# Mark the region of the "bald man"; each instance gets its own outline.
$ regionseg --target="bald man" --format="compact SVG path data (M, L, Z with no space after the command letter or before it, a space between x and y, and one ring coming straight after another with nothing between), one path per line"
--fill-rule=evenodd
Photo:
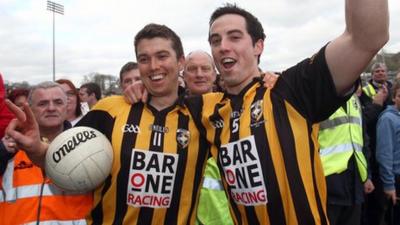
M212 57L205 51L198 50L192 52L187 55L183 74L185 75L183 77L186 84L186 87L190 95L200 95L205 93L212 92L213 90L214 83L216 79L216 72L214 63Z

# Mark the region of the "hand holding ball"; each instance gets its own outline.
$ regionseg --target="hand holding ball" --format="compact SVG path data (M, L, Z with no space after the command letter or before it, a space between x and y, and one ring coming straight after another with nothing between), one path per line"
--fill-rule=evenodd
M75 127L65 131L56 137L50 144L46 154L45 166L45 170L47 174L56 185L63 189L72 191L83 192L92 191L104 181L110 173L113 160L113 152L112 147L108 139L99 131L89 127Z

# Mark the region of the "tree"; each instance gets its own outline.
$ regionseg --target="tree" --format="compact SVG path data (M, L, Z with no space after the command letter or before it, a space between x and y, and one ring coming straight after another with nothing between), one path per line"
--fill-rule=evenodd
M396 53L390 53L384 52L386 51L382 49L382 51L376 55L372 61L371 61L366 70L366 72L371 72L371 67L373 64L377 62L381 62L385 63L388 69L388 71L396 71L400 69L400 52Z
M118 93L119 91L118 86L119 88L118 79L116 76L106 74L102 74L97 72L92 72L84 76L82 84L90 82L93 82L99 85L103 93L107 95L107 93Z

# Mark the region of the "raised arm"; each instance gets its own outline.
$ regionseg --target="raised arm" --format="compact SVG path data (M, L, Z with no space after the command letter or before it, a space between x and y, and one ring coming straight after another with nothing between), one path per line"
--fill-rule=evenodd
M16 143L19 149L24 150L32 161L34 163L39 166L43 168L45 155L48 147L48 145L40 140L40 135L39 128L32 111L26 102L23 106L23 111L18 107L12 103L8 100L6 100L7 107L15 114L16 118L11 121L8 126L6 130L6 134L13 139Z
M373 57L384 45L389 40L388 27L389 23L388 4L388 0L346 0L345 6L346 22L346 28L344 33L328 44L326 51L326 59L334 81L336 88L338 94L343 94L347 92L354 82L360 75Z

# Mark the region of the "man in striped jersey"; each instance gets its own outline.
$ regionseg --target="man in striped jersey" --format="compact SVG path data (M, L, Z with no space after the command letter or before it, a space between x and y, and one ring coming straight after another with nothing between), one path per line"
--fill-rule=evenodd
M170 29L164 25L148 24L135 37L135 51L142 81L151 95L147 102L133 105L127 104L122 96L116 96L100 100L94 107L78 124L92 127L99 130L107 136L112 144L114 152L114 159L112 171L103 184L94 191L94 204L90 214L87 219L88 224L180 224L195 224L196 210L202 180L202 176L209 151L209 146L204 138L200 138L200 134L188 109L183 105L184 95L178 96L178 72L183 68L184 60L183 48L179 37ZM37 135L37 126L28 107L24 106L25 114L14 106L9 104L16 114L20 121L13 121L8 129L8 133L31 156L35 163L41 164L48 146L40 142ZM28 116L28 120L24 120L24 116Z
M215 144L211 149L223 172L224 185L229 195L235 224L328 224L326 213L326 188L318 151L315 124L325 119L350 97L357 79L372 58L388 39L388 8L386 0L346 0L346 29L344 33L330 42L315 55L284 71L272 89L265 89L256 78L259 74L257 66L264 47L265 34L259 21L250 13L234 5L227 5L214 11L210 20L209 41L215 63L225 83L227 95L205 95L200 100L192 101L193 105L201 109L194 118L200 117L205 128L207 140Z
M198 126L204 126L204 134L213 145L211 151L216 158L222 173L225 188L228 194L235 224L328 224L326 209L326 186L318 151L317 134L318 129L315 124L327 118L342 104L346 102L354 90L357 79L368 63L388 39L388 6L386 0L346 0L346 29L344 33L324 46L317 54L284 71L272 89L267 89L260 83L258 67L259 59L264 47L265 34L259 21L250 13L233 5L227 5L216 10L212 15L210 21L209 40L216 65L225 83L227 94L207 94L198 99L192 99L187 103L197 121Z

